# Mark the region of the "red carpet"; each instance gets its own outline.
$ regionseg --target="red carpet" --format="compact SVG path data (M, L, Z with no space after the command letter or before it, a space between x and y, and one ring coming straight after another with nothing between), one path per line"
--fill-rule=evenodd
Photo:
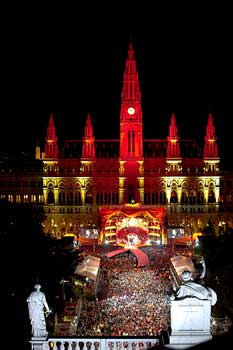
M144 252L139 249L131 249L130 252L134 255L136 256L138 263L138 267L150 265L150 262L148 256Z
M114 250L106 254L106 256L110 258L111 257L116 255L119 254L129 251L127 248L127 250L123 248L122 249Z
M137 265L138 267L150 265L150 262L148 257L144 252L139 249L117 249L119 250L114 250L106 254L107 257L112 257L116 255L130 251L137 259Z

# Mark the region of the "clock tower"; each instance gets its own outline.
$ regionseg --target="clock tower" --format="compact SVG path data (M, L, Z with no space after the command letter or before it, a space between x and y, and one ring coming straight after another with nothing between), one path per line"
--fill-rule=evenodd
M128 55L126 62L126 67L124 72L123 85L121 97L120 127L120 158L143 158L143 153L142 126L142 119L141 96L138 75L132 42L131 42L129 46Z
M120 127L120 156L119 163L120 161L119 194L120 203L129 202L138 202L143 203L144 197L144 170L143 147L142 116L141 99L141 95L138 75L132 42L130 42L123 79L123 84L121 98Z

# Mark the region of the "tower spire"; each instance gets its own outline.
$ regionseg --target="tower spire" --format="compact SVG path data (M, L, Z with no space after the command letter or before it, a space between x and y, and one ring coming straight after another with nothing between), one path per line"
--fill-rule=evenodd
M177 129L176 121L174 112L173 111L169 128L169 135L167 139L168 143L167 148L167 158L180 158L180 147L178 134Z
M182 163L181 162L182 160L180 154L180 146L177 128L175 115L173 111L169 128L169 135L167 138L167 160L166 158L167 166L167 170L170 172L176 172L181 170Z
M58 158L58 149L56 132L54 122L53 114L51 112L50 116L49 123L47 130L47 134L45 142L45 158Z
M128 56L127 56L125 69L123 77L123 84L121 96L120 128L120 158L129 157L137 157L142 158L143 156L142 125L142 117L141 98L141 94L137 69L136 65L136 61L134 55L134 51L132 41L130 41L128 51Z
M215 135L215 127L213 122L213 118L211 113L209 113L208 121L205 138L204 154L204 158L218 158L218 152L217 139Z
M123 82L122 94L121 95L122 104L126 104L126 107L130 107L128 106L133 103L139 107L141 103L141 94L139 84L138 74L136 65L136 61L134 55L133 43L130 40L128 51L128 56L126 61L126 65L124 73ZM141 120L141 110L138 116Z
M219 168L219 163L218 150L217 139L215 133L215 127L213 122L213 118L211 113L209 113L208 122L206 130L205 140L204 151L204 166L205 164L204 170L208 173L214 173L218 172Z
M93 133L93 128L92 126L90 114L88 114L86 120L85 130L83 139L82 150L82 158L91 158L91 159L95 158L94 138Z
M120 171L119 182L119 203L135 201L141 203L144 201L144 169L143 146L142 119L141 94L136 63L132 41L130 40L123 79L123 84L121 96L120 127L120 152L119 167Z

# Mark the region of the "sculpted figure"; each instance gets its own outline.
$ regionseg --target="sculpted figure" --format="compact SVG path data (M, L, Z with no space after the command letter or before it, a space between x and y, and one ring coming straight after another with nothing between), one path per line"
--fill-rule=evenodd
M39 284L34 285L35 291L32 292L27 299L28 305L29 316L30 318L32 329L32 336L35 337L45 337L49 334L48 333L46 329L46 324L45 313L49 314L51 311L47 303L46 298L44 293L40 291L41 285Z
M185 271L181 274L182 284L176 289L176 293L175 298L178 300L180 300L188 297L195 298L202 300L209 300L211 301L211 305L215 305L215 304L217 300L217 296L215 292L211 288L203 286L202 284L195 283L192 278L192 273L189 271Z

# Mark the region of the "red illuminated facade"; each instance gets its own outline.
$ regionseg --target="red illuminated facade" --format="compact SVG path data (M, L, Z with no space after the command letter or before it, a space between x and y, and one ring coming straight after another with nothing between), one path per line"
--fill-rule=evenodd
M106 207L116 208L137 203L143 208L166 208L168 223L176 225L189 225L195 230L199 230L208 219L210 214L219 212L220 196L220 184L218 147L213 118L211 114L207 117L207 125L203 151L195 140L180 139L179 130L174 112L171 116L167 139L145 139L143 133L143 114L141 100L141 93L138 72L132 43L130 43L124 71L121 98L120 119L120 139L99 141L95 137L90 114L87 116L86 123L82 140L67 140L59 153L54 117L51 113L43 154L36 154L44 162L43 192L44 204L47 217L46 230L56 234L74 230L80 225L99 224L99 208Z
M108 208L117 210L131 206L138 206L140 210L163 209L166 213L166 224L185 227L187 230L198 231L211 220L217 228L222 219L221 205L224 194L221 175L219 170L220 162L213 115L209 114L206 118L206 126L205 135L201 146L193 139L186 139L180 136L176 115L172 113L170 123L167 127L167 137L163 139L147 139L143 132L143 113L139 78L133 46L130 42L124 70L119 121L120 125L120 134L118 139L108 139L108 132L106 128L106 140L97 140L93 127L91 114L87 115L82 137L76 140L66 140L62 147L58 147L58 139L56 129L57 122L55 115L51 114L48 121L47 135L41 152L40 146L36 146L36 159L43 164L43 173L41 177L41 192L35 195L29 191L27 200L43 206L46 217L44 224L44 232L59 236L68 232L78 232L80 225L95 225L99 227L101 222L100 211ZM13 193L11 202L17 199ZM18 201L22 199L19 194Z

